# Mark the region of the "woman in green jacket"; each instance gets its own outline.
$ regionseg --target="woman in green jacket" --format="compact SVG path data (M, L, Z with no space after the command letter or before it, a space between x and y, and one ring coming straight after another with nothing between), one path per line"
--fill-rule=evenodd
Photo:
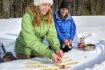
M19 59L31 58L32 56L34 57L41 56L50 58L54 61L52 62L61 62L61 60L64 54L63 53L60 49L60 46L59 41L57 37L57 35L53 21L52 17L52 13L51 6L53 4L53 0L34 0L34 4L32 5L28 5L30 6L26 7L26 12L23 17L22 19L21 30L21 31L17 39L16 40L16 48L15 46L16 57ZM45 44L43 43L43 39L46 38L49 44L50 48Z

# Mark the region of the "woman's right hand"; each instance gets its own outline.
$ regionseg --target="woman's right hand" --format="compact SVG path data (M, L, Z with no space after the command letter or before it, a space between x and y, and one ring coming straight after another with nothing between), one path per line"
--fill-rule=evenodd
M65 46L69 46L70 45L68 40L66 38L64 41Z
M54 63L61 63L63 61L61 59L57 54L53 53L51 59L52 59Z
M63 58L64 54L62 50L57 50L55 53L61 58Z

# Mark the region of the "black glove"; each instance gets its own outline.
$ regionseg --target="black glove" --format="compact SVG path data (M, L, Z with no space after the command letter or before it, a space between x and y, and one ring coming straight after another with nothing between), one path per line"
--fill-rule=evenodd
M61 48L63 52L67 52L71 50L72 50L73 46L72 45L70 46L63 46L59 47Z

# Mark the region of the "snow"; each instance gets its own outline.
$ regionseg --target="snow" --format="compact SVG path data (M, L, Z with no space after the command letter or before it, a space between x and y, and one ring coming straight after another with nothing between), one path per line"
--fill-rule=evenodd
M10 19L12 18L8 19L0 19L0 36L1 38L5 38L16 39L16 38L18 35L21 28L21 18L15 18L17 19L14 18Z
M105 40L105 35L104 37L105 33L105 16L77 16L79 17L75 16L74 15L74 20L76 24L77 28L77 33L82 34L80 33L84 34L82 33L87 34L92 34L93 37L91 38L95 40L101 40L99 39L104 40Z
M104 32L105 28L105 16L73 16L74 20L76 24L77 30L77 36L82 36L86 37L85 39L85 43L93 43L97 45L95 50L93 51L84 51L77 48L77 39L75 38L74 42L73 46L74 44L74 48L73 50L68 52L69 53L65 53L65 56L68 56L73 59L79 62L80 63L72 65L70 69L73 70L101 70L98 68L102 68L100 69L103 70L105 69L105 51L104 53L105 49L105 30ZM21 18L12 18L8 19L0 19L0 42L4 42L3 43L7 51L11 51L14 55L15 56L14 50L15 42L16 39L21 29ZM26 60L17 60L15 61L3 63L0 64L0 70L6 70L10 69L15 70L33 70L29 68L24 67L23 65ZM33 59L29 59L29 60L33 61L31 60L37 61L37 59L35 58ZM47 61L47 59L43 58L42 59ZM37 69L32 69L34 70L35 70Z
M13 19L9 18L11 19L0 19L0 42L2 42L4 44L5 48L7 51L8 52L12 52L14 55L15 56L14 50L15 40L17 37L21 29L21 18L11 18Z

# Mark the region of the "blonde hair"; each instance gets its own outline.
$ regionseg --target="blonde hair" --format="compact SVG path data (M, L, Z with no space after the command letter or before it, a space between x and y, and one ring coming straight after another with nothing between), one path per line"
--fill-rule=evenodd
M41 23L41 17L40 13L39 8L38 6L35 6L32 4L26 7L26 12L27 12L33 15L34 16L33 25L34 26L39 26ZM46 24L51 24L52 22L52 8L50 8L48 12L44 17L45 17L44 20L48 23Z

